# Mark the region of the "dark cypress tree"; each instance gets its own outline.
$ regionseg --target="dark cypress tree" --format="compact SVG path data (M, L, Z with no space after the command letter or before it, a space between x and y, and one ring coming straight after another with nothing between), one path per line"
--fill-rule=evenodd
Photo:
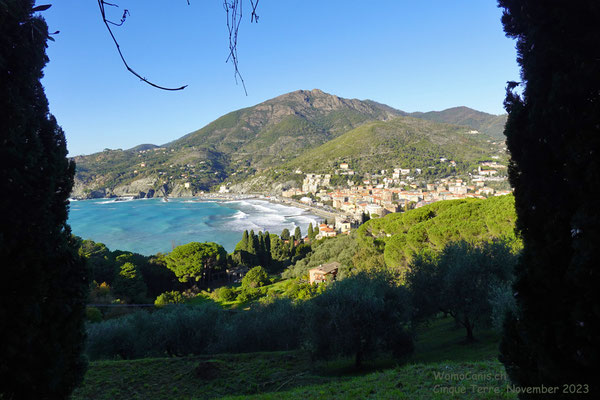
M509 115L505 131L512 160L509 169L510 181L515 190L515 203L517 214L517 229L524 241L523 255L517 268L514 290L519 312L506 318L500 357L514 383L521 386L560 385L561 394L556 397L564 397L562 384L586 384L591 386L572 397L581 398L598 394L597 371L600 364L600 322L599 299L600 221L597 201L600 194L600 28L600 2L593 0L562 1L500 0L499 5L505 9L502 21L506 34L516 39L523 89L522 95L514 94L515 83L509 83L505 105Z
M313 227L312 223L313 222L309 223L307 235L308 235L309 239L313 239L314 234L313 231Z
M264 266L268 269L271 268L272 261L271 250L271 242L270 235L268 231L265 231L264 238L264 246L265 258L265 262Z
M265 247L265 251L269 254L269 258L270 258L271 246L271 242L270 233L267 231L265 231L264 238Z
M299 226L295 228L294 237L297 240L301 240L302 238L301 230Z
M262 231L259 231L258 237L258 241L257 254L259 262L262 266L265 266L264 261L265 263L265 248L264 239Z
M253 230L251 230L249 235L248 242L248 253L252 254L253 255L257 255L259 251L259 243L258 236L255 235Z
M284 228L280 236L282 240L289 240L290 238L290 234L289 229L285 228Z
M45 53L48 30L43 18L33 15L34 0L5 0L0 2L0 161L0 210L2 223L0 229L0 258L2 262L0 284L0 399L54 399L67 398L82 378L86 367L82 354L85 335L84 326L85 303L88 285L85 264L78 254L67 222L68 198L73 184L74 164L66 158L67 152L64 134L53 116L49 114L48 103L41 82L42 70L48 60Z
M234 251L248 251L249 235L247 230L246 229L243 233L242 239L241 240L236 246Z

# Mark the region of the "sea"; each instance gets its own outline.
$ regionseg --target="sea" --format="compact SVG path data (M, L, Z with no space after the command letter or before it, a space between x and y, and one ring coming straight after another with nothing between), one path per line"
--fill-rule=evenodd
M309 223L315 224L323 219L301 209L257 199L222 201L214 201L180 198L169 199L167 203L161 198L153 199L130 199L126 200L102 199L71 201L68 221L74 234L80 237L103 243L111 250L123 250L148 255L170 252L174 247L191 242L215 242L223 246L228 252L232 252L242 236L243 230L266 231L279 235L285 227L293 233L296 227L300 227L303 234L306 234Z

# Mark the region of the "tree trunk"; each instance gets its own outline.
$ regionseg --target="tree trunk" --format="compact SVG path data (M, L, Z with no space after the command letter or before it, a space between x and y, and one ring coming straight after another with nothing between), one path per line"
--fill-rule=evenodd
M468 318L465 318L465 322L464 325L466 329L467 333L467 339L466 337L467 342L475 342L475 339L473 333L474 324L471 323Z

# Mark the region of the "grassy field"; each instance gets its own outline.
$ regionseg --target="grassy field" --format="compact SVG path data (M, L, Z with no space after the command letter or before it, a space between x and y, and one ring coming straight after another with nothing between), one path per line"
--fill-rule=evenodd
M507 381L501 364L496 360L498 337L493 331L475 332L479 342L472 344L464 344L464 330L457 328L452 319L441 319L418 329L415 354L402 365L385 356L371 361L360 371L354 370L351 359L315 363L302 351L202 356L195 357L147 359L128 361L102 361L92 362L82 386L74 392L73 399L195 399L228 398L280 399L287 398L318 399L376 398L381 399L412 398L435 399L457 398L478 399L494 399L517 398L506 391Z

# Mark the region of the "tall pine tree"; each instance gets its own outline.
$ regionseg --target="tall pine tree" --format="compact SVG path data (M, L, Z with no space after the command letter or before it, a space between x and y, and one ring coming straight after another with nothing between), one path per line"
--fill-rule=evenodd
M505 105L509 115L505 131L512 160L509 169L509 178L514 189L517 215L517 229L523 239L524 247L522 258L517 268L514 290L519 311L507 318L501 348L501 358L512 381L521 386L560 385L562 398L562 384L586 384L591 386L572 397L581 398L598 394L597 374L600 358L600 273L600 222L597 200L600 196L600 28L600 4L597 0L553 1L527 0L500 0L498 4L505 9L502 21L507 36L516 38L523 90L521 95L514 93L515 83L509 84Z
M246 229L243 233L242 239L241 240L236 246L234 251L240 251L240 250L244 251L248 251L249 239L249 235L247 230Z
M49 111L46 97L40 81L43 75L42 70L48 60L45 52L48 35L47 25L41 17L34 15L34 0L2 0L0 4L0 141L0 208L2 223L0 227L0 258L2 262L0 281L0 398L15 399L54 399L67 398L83 376L86 365L82 356L85 334L83 322L87 292L87 274L66 221L68 213L68 197L72 188L75 165L66 158L67 152L64 134Z

